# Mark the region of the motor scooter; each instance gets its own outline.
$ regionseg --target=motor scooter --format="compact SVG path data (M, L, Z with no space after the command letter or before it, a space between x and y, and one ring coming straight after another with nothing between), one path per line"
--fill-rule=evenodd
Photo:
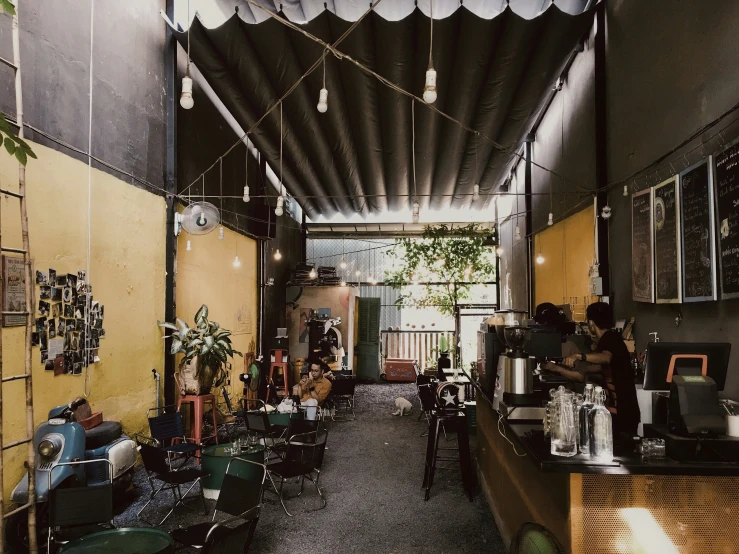
M114 498L119 498L131 488L137 453L135 442L123 434L121 423L112 421L104 421L95 427L87 430L73 419L74 411L85 403L85 399L79 398L65 405L55 407L49 411L47 421L39 425L34 435L33 444L37 454L35 465L35 490L37 506L37 518L46 511L39 504L47 501L50 487L95 485L109 482L109 470L112 472ZM17 505L25 505L28 499L28 471L11 492L11 501ZM49 475L52 467L57 464L100 459L111 461L112 470L108 464L72 464L59 467Z

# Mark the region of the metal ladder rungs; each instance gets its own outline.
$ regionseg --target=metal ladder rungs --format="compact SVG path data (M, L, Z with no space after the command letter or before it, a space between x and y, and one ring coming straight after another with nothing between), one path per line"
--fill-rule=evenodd
M32 437L28 438L27 438L7 444L2 446L2 450L6 450L32 441Z
M12 248L6 247L2 247L0 250L3 252L15 253L20 254L26 254L26 250L22 249Z
M20 199L24 198L24 196L18 193L0 188L0 194L11 196Z
M25 311L2 311L2 315L29 315L29 312Z
M18 375L7 377L2 378L3 383L17 380L26 379L30 377L30 375L26 374L20 374L22 375Z
M17 66L12 62L4 58L0 57L0 63L2 63L10 67L16 71L17 71Z
M8 518L11 516L28 508L31 506L31 503L29 502L3 515L3 518Z

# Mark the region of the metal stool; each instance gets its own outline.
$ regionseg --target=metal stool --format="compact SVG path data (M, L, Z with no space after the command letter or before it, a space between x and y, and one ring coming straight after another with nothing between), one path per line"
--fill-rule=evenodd
M437 467L437 462L459 462L464 490L472 502L473 480L469 444L469 435L466 417L463 409L458 403L458 387L449 381L439 386L436 393L437 403L437 409L432 412L429 423L424 479L422 487L425 488L425 502L429 499L431 486L433 485L434 476L437 469L445 470L454 469L451 467ZM456 423L457 447L453 448L440 447L440 435L444 433L444 424ZM439 451L458 451L458 457L439 456Z
M202 444L202 433L204 406L205 402L210 402L213 421L213 434L203 438L208 439L214 437L218 445L218 438L217 431L218 427L216 414L217 410L216 398L214 394L206 394L202 395L188 395L180 396L177 403L177 410L180 411L183 402L188 402L192 404L190 412L190 437L198 444Z

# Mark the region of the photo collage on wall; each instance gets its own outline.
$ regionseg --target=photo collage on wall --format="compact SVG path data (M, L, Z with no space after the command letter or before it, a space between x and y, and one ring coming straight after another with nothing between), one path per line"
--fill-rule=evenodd
M32 334L32 346L40 347L40 360L46 370L53 371L55 375L66 374L81 375L84 367L100 361L99 355L100 339L105 338L104 319L104 306L93 299L92 286L87 283L85 270L80 270L75 274L58 274L55 269L49 269L48 274L41 271L35 271L38 301L35 330Z

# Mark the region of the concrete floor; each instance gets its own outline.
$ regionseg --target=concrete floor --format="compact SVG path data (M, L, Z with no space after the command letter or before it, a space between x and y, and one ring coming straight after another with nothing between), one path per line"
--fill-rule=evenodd
M288 500L288 509L295 515L291 518L285 515L274 494L266 493L266 501L250 553L285 554L306 551L321 553L355 552L396 554L415 553L504 553L505 549L489 508L478 487L471 503L463 492L459 471L438 471L429 501L424 503L422 490L426 437L419 437L425 427L425 420L417 421L418 405L414 384L378 384L357 386L357 421L327 422L329 433L326 454L320 484L329 505L322 510L315 490L307 488L302 497ZM134 515L147 499L148 487L143 471L139 469L136 475L136 499L115 519L117 526L145 526ZM180 508L162 527L166 530L204 520L203 516ZM394 401L400 395L414 402L414 414L409 417L393 417ZM289 495L297 493L297 486L285 487ZM148 511L143 514L153 519L155 515Z

